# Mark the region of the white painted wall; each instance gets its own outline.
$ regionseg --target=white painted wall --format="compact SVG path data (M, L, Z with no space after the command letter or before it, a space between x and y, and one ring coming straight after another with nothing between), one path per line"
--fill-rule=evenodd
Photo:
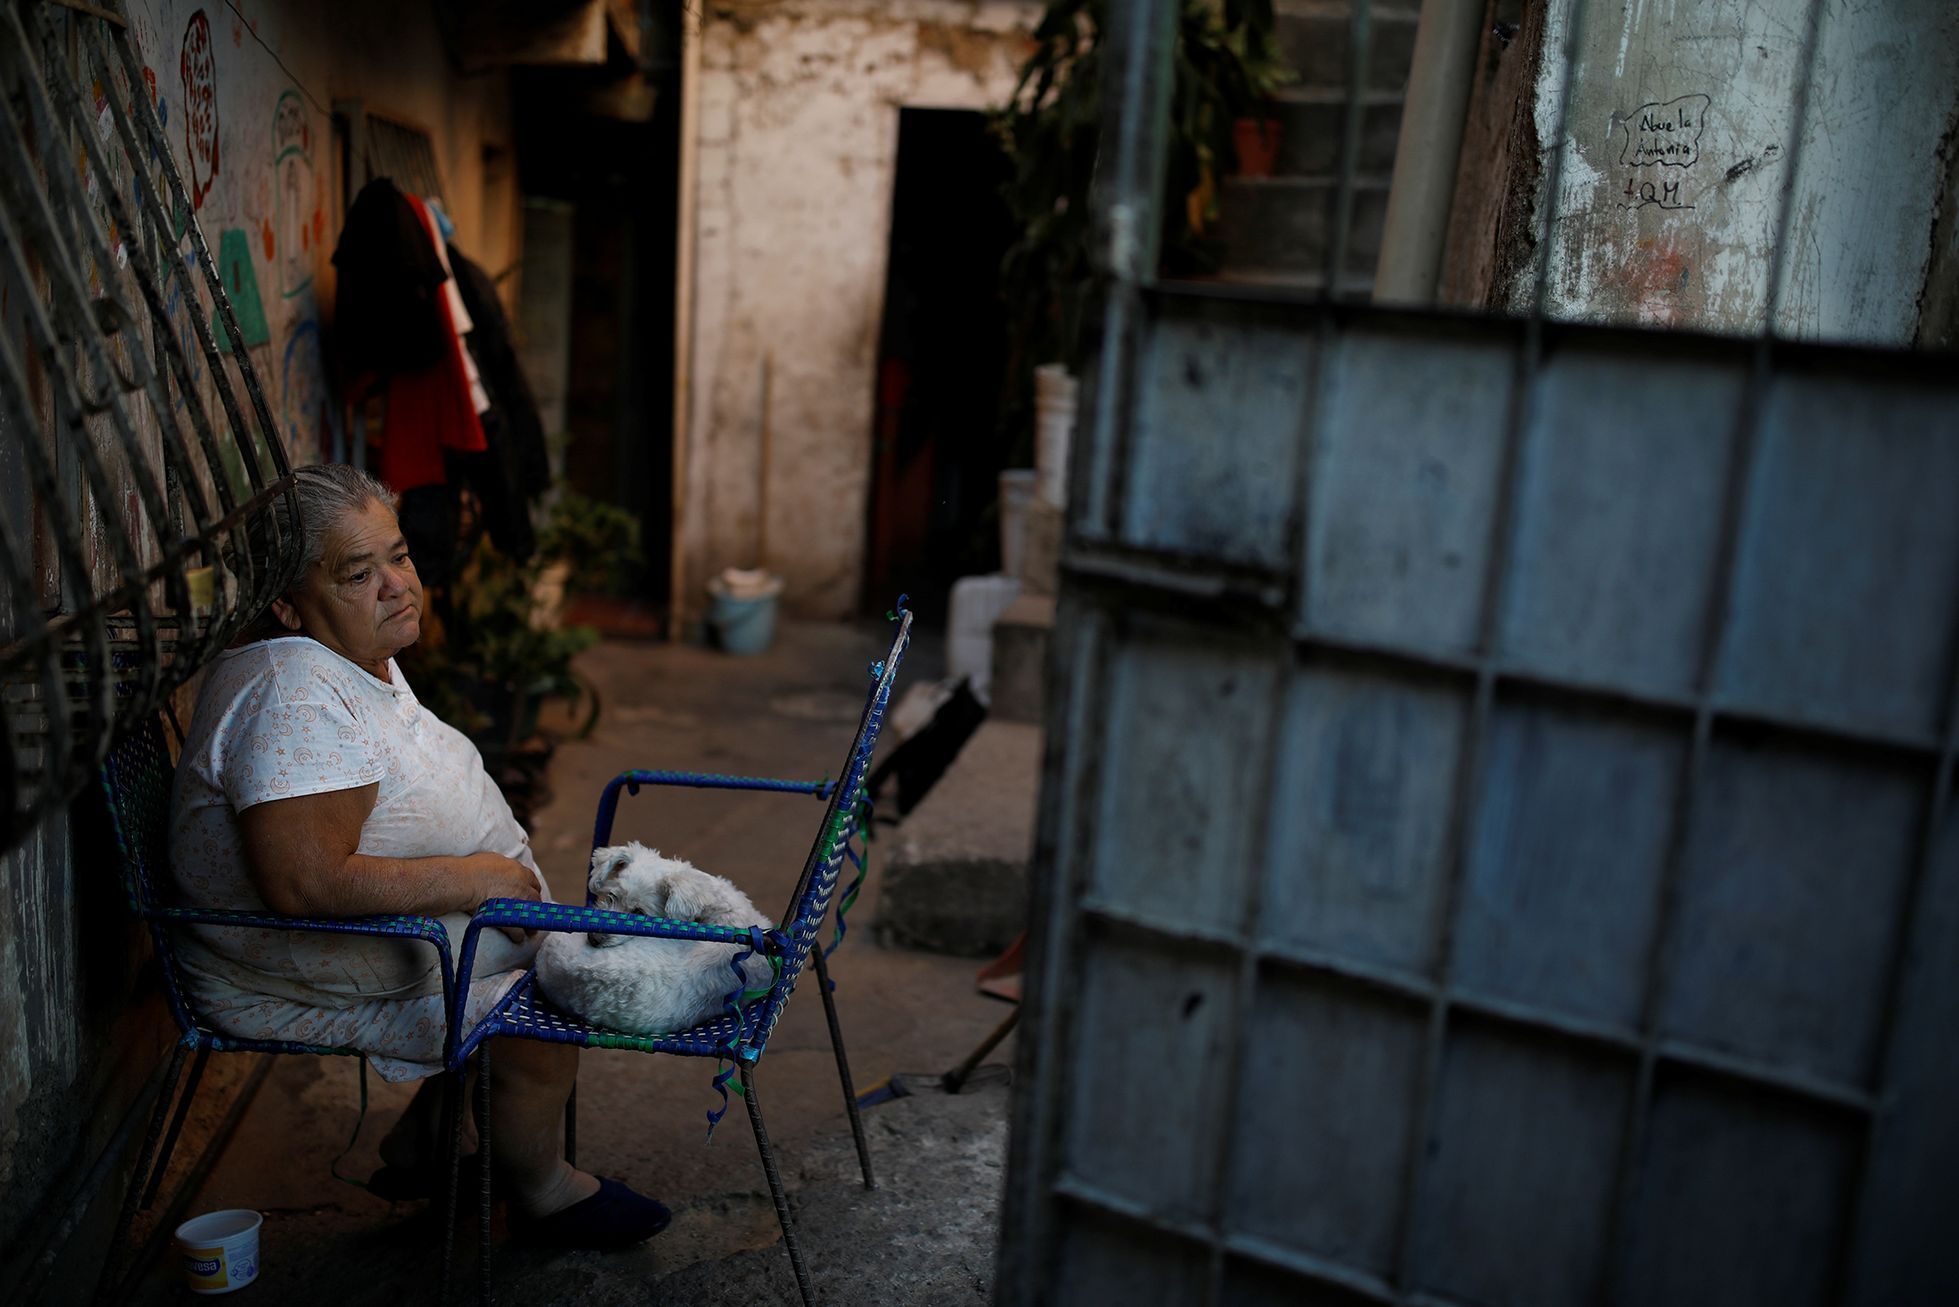
M1798 144L1794 113L1810 0L1591 0L1583 6L1562 177L1551 244L1548 307L1556 316L1746 332L1759 330L1768 306L1776 220ZM1795 196L1777 330L1786 335L1892 345L1911 343L1944 168L1939 148L1959 109L1959 5L1949 0L1827 0L1795 174ZM1535 114L1539 141L1555 141L1564 70L1560 62L1577 0L1551 0ZM1531 287L1526 275L1510 286L1512 306L1527 307ZM1642 106L1653 108L1649 130L1641 132Z
M694 333L683 511L676 545L686 557L684 605L697 611L704 579L728 565L752 565L757 519L762 360L771 357L770 565L786 577L785 605L797 613L834 617L854 608L860 584L871 457L875 357L882 309L900 107L988 109L1006 102L1041 6L1028 0L787 0L710 13L702 34Z

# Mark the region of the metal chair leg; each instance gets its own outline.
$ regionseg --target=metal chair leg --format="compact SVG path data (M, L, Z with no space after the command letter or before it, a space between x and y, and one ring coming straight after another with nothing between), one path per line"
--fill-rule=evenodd
M445 1307L449 1301L453 1277L453 1248L458 1204L463 1123L464 1099L466 1092L465 1071L445 1072L444 1101L443 1105L445 1130L449 1140L449 1162L444 1204L442 1210L443 1246L441 1281L439 1303Z
M491 1279L491 1228L492 1206L491 1174L492 1164L489 1100L490 1088L490 1048L487 1042L479 1049L476 1094L477 1127L479 1138L480 1202L478 1302L486 1307L493 1303L493 1291Z
M146 1188L150 1167L155 1157L185 1059L190 1051L187 1045L180 1042L175 1044L147 1127L144 1141L126 1189L104 1263L95 1288L94 1301L99 1304L109 1301L118 1282L117 1265L121 1260L120 1253L131 1229L141 1196Z
M741 1062L739 1066L744 1098L795 1276L805 1307L817 1307L812 1283L795 1234L786 1194L781 1181L763 1119L754 1080L754 1069L751 1063Z
M576 1085L575 1082L566 1100L564 1132L564 1157L567 1165L576 1167Z
M200 1047L184 1087L178 1097L177 1105L142 1197L140 1210L148 1210L154 1202L169 1165L210 1054L209 1047Z
M875 1189L876 1185L863 1124L837 1016L833 992L822 948L819 944L812 951L845 1102L865 1188Z

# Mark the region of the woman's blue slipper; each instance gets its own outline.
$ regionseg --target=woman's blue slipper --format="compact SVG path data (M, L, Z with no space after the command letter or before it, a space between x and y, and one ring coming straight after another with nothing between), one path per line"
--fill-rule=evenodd
M512 1235L529 1244L567 1249L608 1250L622 1249L643 1242L664 1230L672 1219L669 1211L661 1202L642 1196L616 1180L599 1176L600 1189L592 1196L548 1216L518 1220L513 1214Z

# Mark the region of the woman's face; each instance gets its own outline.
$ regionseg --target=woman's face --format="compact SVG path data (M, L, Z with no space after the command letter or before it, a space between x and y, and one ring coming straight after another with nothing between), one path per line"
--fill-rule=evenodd
M285 628L307 635L386 681L386 660L419 638L423 598L421 586L394 513L380 501L370 501L362 510L344 515L329 532L323 558L309 567L292 589L272 605L276 616Z

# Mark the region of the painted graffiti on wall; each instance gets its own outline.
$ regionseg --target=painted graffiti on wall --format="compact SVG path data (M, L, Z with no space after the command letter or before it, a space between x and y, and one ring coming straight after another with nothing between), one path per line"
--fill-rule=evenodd
M1673 167L1689 167L1699 158L1699 143L1711 103L1710 96L1703 94L1692 94L1668 101L1644 104L1620 120L1617 126L1626 136L1620 159L1621 164L1635 167L1656 164Z
M202 8L192 14L184 34L180 57L180 70L183 87L183 118L188 168L186 179L194 208L201 209L219 170L219 132L214 45L208 18Z
M1690 168L1700 159L1700 142L1711 107L1711 96L1695 93L1666 101L1645 103L1629 113L1614 114L1612 131L1623 138L1618 162L1630 170L1625 180L1621 208L1633 211L1653 207L1662 210L1689 210L1697 206L1683 197L1681 179L1662 172L1658 177L1640 172L1643 168Z
M319 323L312 317L296 319L287 333L282 360L281 405L281 425L288 450L296 461L328 460L333 456L336 406L326 376Z
M267 250L268 260L276 260L281 297L290 299L306 290L312 283L314 239L314 188L310 123L300 94L288 88L278 97L273 114L274 198L277 221L273 240Z
M250 242L246 232L238 228L226 228L221 233L217 258L219 276L226 290L245 346L250 347L269 343L271 336L253 263ZM219 350L231 353L233 345L220 317L214 312L212 326Z

